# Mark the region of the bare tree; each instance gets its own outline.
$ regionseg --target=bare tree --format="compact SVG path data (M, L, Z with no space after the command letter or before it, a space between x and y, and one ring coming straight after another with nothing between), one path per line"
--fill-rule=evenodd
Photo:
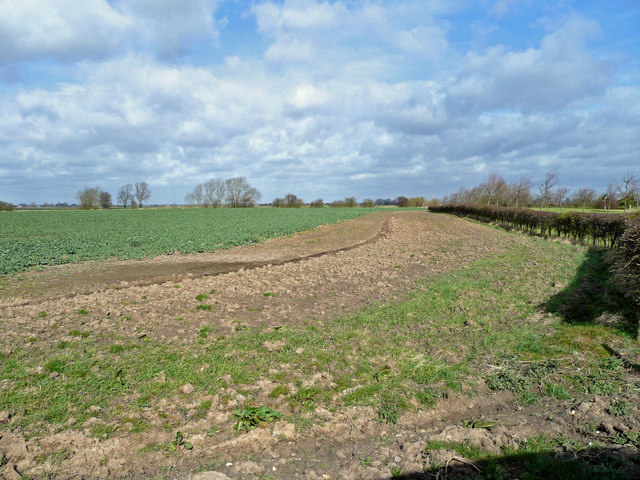
M80 209L93 209L98 208L100 191L99 187L86 187L77 192L77 197L80 203Z
M133 184L126 184L121 187L118 193L118 200L120 204L122 204L125 210L133 198Z
M480 186L484 191L486 195L487 204L495 202L496 206L498 204L500 199L503 195L506 190L507 186L506 182L500 174L496 172L491 172L489 176L486 182L485 182Z
M573 195L572 199L575 204L582 206L582 210L584 211L587 203L591 205L595 202L596 193L594 189L590 188L581 188Z
M622 198L625 202L625 209L628 203L631 208L632 206L632 201L635 200L634 196L635 191L638 187L638 179L633 172L627 172L622 179L621 192Z
M549 205L553 196L554 189L558 183L559 179L559 174L555 171L548 171L542 184L538 185L539 198L540 204L540 209L542 209L545 204Z
M101 208L106 209L110 208L112 205L112 197L110 193L105 191L101 191L99 194L99 203Z
M251 186L245 177L236 177L225 180L226 194L226 204L230 207L250 207L255 206L256 202L261 198L261 193L255 188Z
M562 207L565 200L570 190L569 188L565 187L558 187L554 193L553 197L556 204L560 206L562 212Z
M192 191L185 196L185 200L188 204L193 205L201 206L203 202L203 184L197 184Z
M615 182L611 182L607 185L607 189L604 196L604 208L610 210L614 205L617 209L618 200L621 189L620 183Z
M138 205L139 209L143 207L143 202L147 200L150 196L151 192L147 183L145 182L135 182L135 196L137 200Z
M521 204L523 204L529 200L531 196L530 189L531 191L531 181L530 177L526 176L522 176L510 185L510 189L512 198L517 209Z
M226 185L225 181L217 179L211 179L202 184L203 190L204 205L208 206L217 207L221 206L226 194Z

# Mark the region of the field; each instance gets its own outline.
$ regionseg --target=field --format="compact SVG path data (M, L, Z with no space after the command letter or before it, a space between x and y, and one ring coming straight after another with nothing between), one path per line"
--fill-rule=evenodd
M640 478L640 352L637 309L625 299L612 280L606 251L510 232L455 217L421 211L384 211L309 231L208 254L171 257L171 276L156 275L166 258L118 261L70 265L3 277L12 287L0 295L0 474L8 478L156 478L200 480L234 478L281 479L496 478L547 479ZM216 274L191 267L195 260L216 265ZM271 219L271 231L280 231L283 217ZM148 272L140 277L125 275L131 268ZM86 274L102 271L98 284Z
M38 267L91 260L142 258L164 254L209 252L313 228L319 225L357 217L369 213L371 209L356 208L290 209L255 208L251 209L205 209L167 208L162 209L71 211L19 211L3 213L0 219L0 275Z

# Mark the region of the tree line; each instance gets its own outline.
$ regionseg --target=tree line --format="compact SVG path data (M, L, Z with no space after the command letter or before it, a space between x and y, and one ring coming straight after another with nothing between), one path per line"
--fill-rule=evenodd
M151 190L146 182L135 182L135 183L122 185L117 196L117 202L124 208L142 208L144 202L150 198ZM113 207L112 196L109 192L103 190L99 187L84 187L76 193L80 209L86 209L109 208Z
M187 204L202 207L220 207L224 205L231 208L244 207L253 207L261 199L262 195L260 191L249 183L245 177L235 177L224 180L220 179L211 179L203 183L196 185L192 191L186 195L185 200Z
M447 204L463 204L467 203L484 204L491 204L499 206L513 207L536 206L541 208L553 206L557 207L572 206L584 209L591 208L606 209L633 208L640 209L640 178L634 172L627 172L620 181L609 182L605 191L597 192L594 188L582 187L572 192L569 188L560 185L560 179L557 171L548 171L539 184L533 184L529 176L521 176L508 183L499 173L495 172L490 173L486 181L472 188L461 187L458 191L443 198L442 203Z

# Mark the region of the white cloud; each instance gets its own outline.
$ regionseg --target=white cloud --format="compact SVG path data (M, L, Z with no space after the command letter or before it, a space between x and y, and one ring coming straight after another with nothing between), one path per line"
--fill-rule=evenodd
M214 16L218 0L185 0L178 2L171 0L119 0L111 3L106 0L83 0L81 4L74 0L41 1L37 0L0 0L0 63L46 58L52 58L64 61L103 58L125 51L141 47L161 56L179 55L189 43L198 40L214 41L218 34Z
M0 62L50 57L68 60L84 57L100 57L113 52L121 45L124 32L132 27L132 21L112 7L106 0L85 0L80 4L73 0L57 0L53 2L34 0L0 0Z
M576 17L571 19L558 30L544 37L539 49L529 48L523 51L511 51L503 46L492 47L486 54L468 53L463 69L449 90L448 106L459 114L474 113L488 109L514 108L529 111L556 109L602 94L610 81L612 72L608 64L589 55L584 46L585 39L598 32L596 22Z

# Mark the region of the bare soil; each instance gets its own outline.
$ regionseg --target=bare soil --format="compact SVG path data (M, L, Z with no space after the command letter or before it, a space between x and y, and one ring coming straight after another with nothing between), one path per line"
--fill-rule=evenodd
M236 335L238 323L248 327L290 327L310 321L319 326L337 317L374 304L397 301L416 288L416 280L463 267L473 261L507 249L518 237L452 217L413 211L376 214L261 243L203 255L177 255L137 261L117 261L61 266L5 279L0 304L0 344L9 359L14 345L25 345L34 335L51 348L73 328L134 339L146 337L171 345L195 343L200 328L209 326L211 335ZM195 395L187 385L164 405L166 414L175 415L178 405L190 412L207 399L212 406L203 418L185 415L176 427L193 446L192 450L179 449L176 455L162 451L138 452L142 445L173 441L174 431L164 431L151 408L145 421L157 426L143 432L98 439L91 435L89 420L82 428L66 429L28 438L0 413L0 475L7 479L52 477L67 478L176 478L197 480L234 478L389 479L392 466L402 466L406 478L419 478L428 467L442 463L474 473L474 468L452 451L424 453L425 440L470 441L497 453L502 446L545 432L561 435L592 419L610 430L638 428L638 418L626 419L626 425L606 413L607 404L597 399L576 405L549 399L545 405L522 407L509 392L491 393L481 384L472 398L461 395L442 400L434 409L403 414L396 425L380 424L373 408L351 407L334 413L320 407L313 413L320 421L303 432L285 420L240 435L233 432L232 408L245 400L242 394L230 387L224 397ZM460 421L471 417L488 418L500 426L491 430L460 427ZM210 294L211 311L194 310L196 295ZM268 380L250 387L267 393L274 387ZM319 371L314 381L327 381ZM66 452L54 462L53 452ZM217 431L212 435L203 434L208 429ZM87 315L76 315L81 308Z

